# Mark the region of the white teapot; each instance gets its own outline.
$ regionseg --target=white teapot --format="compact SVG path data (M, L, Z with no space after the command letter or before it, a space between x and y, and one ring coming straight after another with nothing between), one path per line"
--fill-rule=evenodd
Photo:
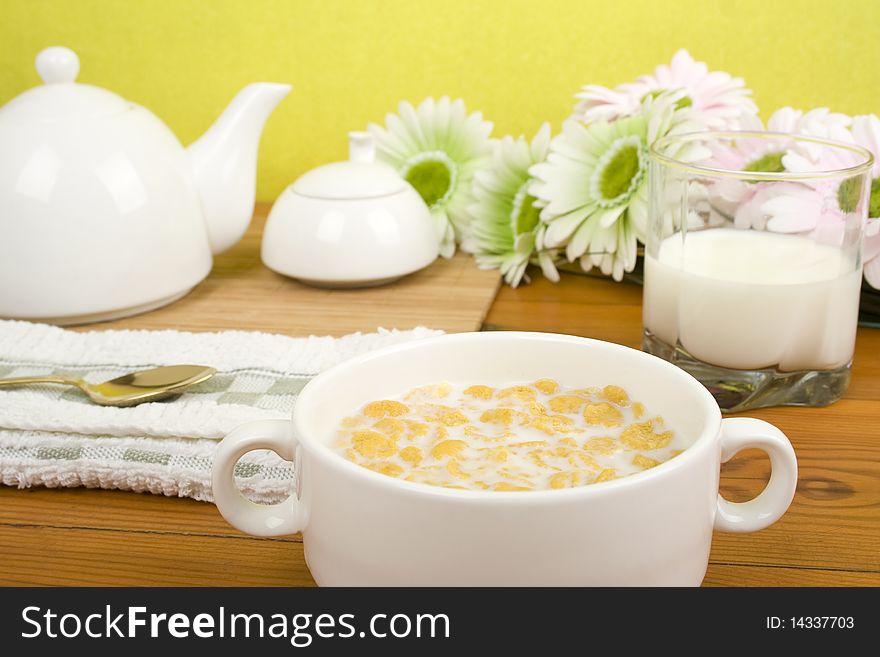
M80 66L75 52L56 46L39 52L35 64L44 84L24 92L0 108L0 316L66 324L106 320L155 309L186 294L211 271L212 255L232 246L246 231L254 207L257 151L264 122L291 87L285 84L257 83L245 86L203 136L185 149L167 126L148 110L103 89L74 82Z

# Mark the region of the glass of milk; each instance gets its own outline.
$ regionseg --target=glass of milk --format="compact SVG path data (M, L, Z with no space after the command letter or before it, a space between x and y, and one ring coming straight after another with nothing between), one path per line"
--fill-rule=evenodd
M826 405L840 398L848 386L856 332L861 279L861 249L870 196L872 155L867 150L843 141L765 132L706 132L662 138L652 146L649 176L650 208L645 257L642 349L681 366L705 384L726 412L775 405Z

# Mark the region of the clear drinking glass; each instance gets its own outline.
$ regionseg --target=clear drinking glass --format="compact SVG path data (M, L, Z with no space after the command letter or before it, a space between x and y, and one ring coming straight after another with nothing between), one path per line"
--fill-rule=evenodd
M871 152L854 145L811 137L759 132L704 132L660 138L650 149L650 212L645 257L643 320L643 349L685 369L706 385L726 412L774 405L824 406L840 398L848 386L856 332L861 282L861 250L869 200Z

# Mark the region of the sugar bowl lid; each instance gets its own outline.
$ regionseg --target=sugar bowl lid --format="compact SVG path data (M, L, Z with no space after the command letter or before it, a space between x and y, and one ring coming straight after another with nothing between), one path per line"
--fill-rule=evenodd
M355 131L349 133L349 160L322 165L304 174L293 183L291 188L294 193L313 198L339 200L351 200L381 197L397 193L405 189L408 184L393 168L375 160L375 143L371 133Z
M114 93L96 86L75 82L79 69L79 60L75 52L65 47L55 46L42 50L36 57L36 69L44 84L31 88L8 102L0 110L0 120L55 121L54 120L102 117L122 112L132 107L131 103Z

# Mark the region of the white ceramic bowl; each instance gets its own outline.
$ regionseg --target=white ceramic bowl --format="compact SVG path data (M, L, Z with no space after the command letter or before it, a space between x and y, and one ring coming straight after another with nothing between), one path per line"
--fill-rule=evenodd
M438 257L439 240L429 209L414 188L389 167L376 161L372 137L367 133L355 132L350 134L350 160L324 165L304 174L282 193L271 210L263 233L262 258L267 266L277 272L309 284L325 287L360 287L384 284L426 267Z
M793 497L797 476L796 457L788 440L778 429L757 419L723 419L711 394L689 374L656 357L618 345L588 339L554 334L502 332L447 335L384 349L348 361L314 378L301 393L291 421L256 422L233 431L221 444L214 465L214 497L220 512L236 527L256 535L278 535L302 531L307 562L316 581L322 585L699 585L707 567L713 529L747 533L770 525L784 513ZM544 378L554 378L565 386L619 385L694 441L682 454L650 470L615 480L572 489L513 493L455 490L398 480L355 465L328 447L341 419L372 399L397 396L413 387L443 380L501 385ZM261 507L244 499L233 484L233 465L248 450L269 448L296 462L297 494L281 504ZM719 465L744 448L757 448L769 453L773 469L769 485L757 498L745 503L730 503L718 495Z

